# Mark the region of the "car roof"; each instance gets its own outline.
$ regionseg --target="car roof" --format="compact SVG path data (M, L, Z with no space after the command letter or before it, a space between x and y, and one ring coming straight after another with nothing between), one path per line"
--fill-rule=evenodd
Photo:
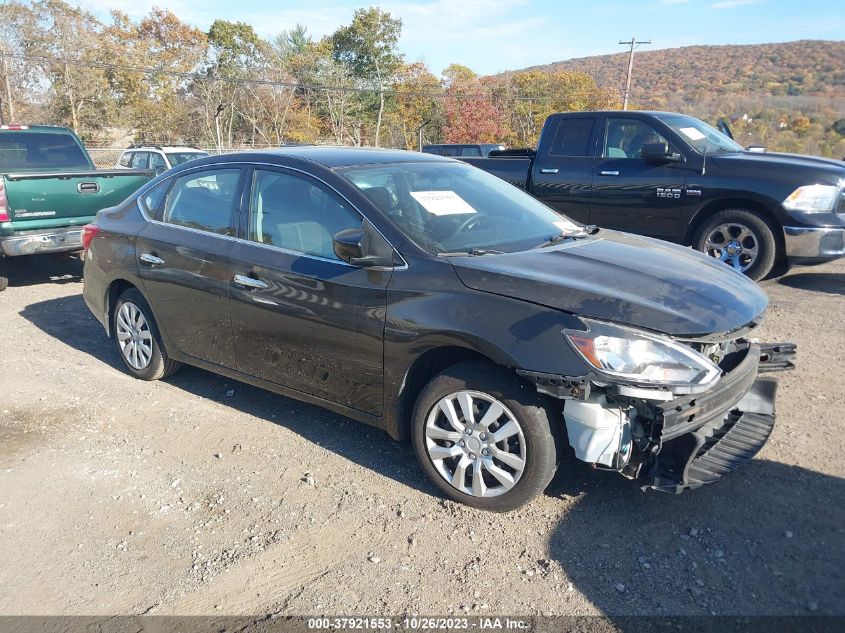
M188 152L198 152L209 153L204 150L197 148L186 146L175 146L159 145L153 146L142 145L126 148L124 152L135 151L165 151Z
M311 146L290 146L267 150L254 150L224 154L216 158L226 157L227 160L256 160L261 158L288 157L311 161L322 165L330 169L340 167L368 164L384 164L404 162L454 162L447 158L420 152L401 150L366 147Z

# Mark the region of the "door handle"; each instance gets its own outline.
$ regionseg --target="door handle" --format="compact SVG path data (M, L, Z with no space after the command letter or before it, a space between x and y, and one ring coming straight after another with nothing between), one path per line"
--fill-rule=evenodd
M164 264L164 259L150 253L144 253L139 256L140 261L148 264L155 265L160 265Z
M539 171L544 174L555 174L559 173L559 169L555 168L543 168Z
M236 285L254 289L264 289L269 287L269 284L263 280L254 278L247 275L235 274L233 280Z
M602 170L599 175L608 176L618 176L620 172L616 170Z

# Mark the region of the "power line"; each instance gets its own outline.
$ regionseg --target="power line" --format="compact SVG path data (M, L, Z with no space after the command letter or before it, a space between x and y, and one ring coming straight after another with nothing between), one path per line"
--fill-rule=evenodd
M161 67L155 68L103 62L81 60L61 57L0 53L0 57L6 57L25 61L47 63L58 63L105 70L118 70L155 75L165 75L202 81L221 82L239 85L259 85L320 92L346 92L382 94L396 96L466 99L490 99L495 96L491 93L468 93L450 94L442 92L407 91L349 86L337 86L314 84L306 84L256 78L247 78L225 77L194 72L183 72L165 69ZM510 100L541 103L554 97L547 93L534 96L508 96ZM597 88L596 91L567 92L568 97L594 96L598 90L610 90Z

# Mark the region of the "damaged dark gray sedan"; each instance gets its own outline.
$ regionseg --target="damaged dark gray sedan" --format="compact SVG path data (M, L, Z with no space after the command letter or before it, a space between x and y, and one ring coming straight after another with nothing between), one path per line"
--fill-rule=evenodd
M761 344L750 338L768 303L765 294L749 279L701 253L660 241L573 223L515 187L468 165L433 155L349 148L293 147L267 152L238 153L192 161L158 177L121 205L103 211L85 230L85 301L106 329L129 373L147 381L166 377L186 363L321 406L384 429L395 439L411 439L422 470L447 497L479 508L505 512L526 503L545 488L566 455L672 493L713 482L754 456L768 439L774 423L775 382L759 373L790 368L794 349L790 344Z

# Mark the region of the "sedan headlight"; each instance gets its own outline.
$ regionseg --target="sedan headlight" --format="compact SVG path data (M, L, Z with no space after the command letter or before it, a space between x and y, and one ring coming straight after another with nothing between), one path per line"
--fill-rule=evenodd
M672 385L707 385L719 377L721 370L708 359L691 349L668 338L603 322L582 319L589 327L589 331L564 330L565 336L579 354L601 374L638 383L645 383L663 386Z
M834 185L821 185L817 184L799 187L794 191L784 200L783 205L787 210L811 213L826 213L832 211L840 189Z

